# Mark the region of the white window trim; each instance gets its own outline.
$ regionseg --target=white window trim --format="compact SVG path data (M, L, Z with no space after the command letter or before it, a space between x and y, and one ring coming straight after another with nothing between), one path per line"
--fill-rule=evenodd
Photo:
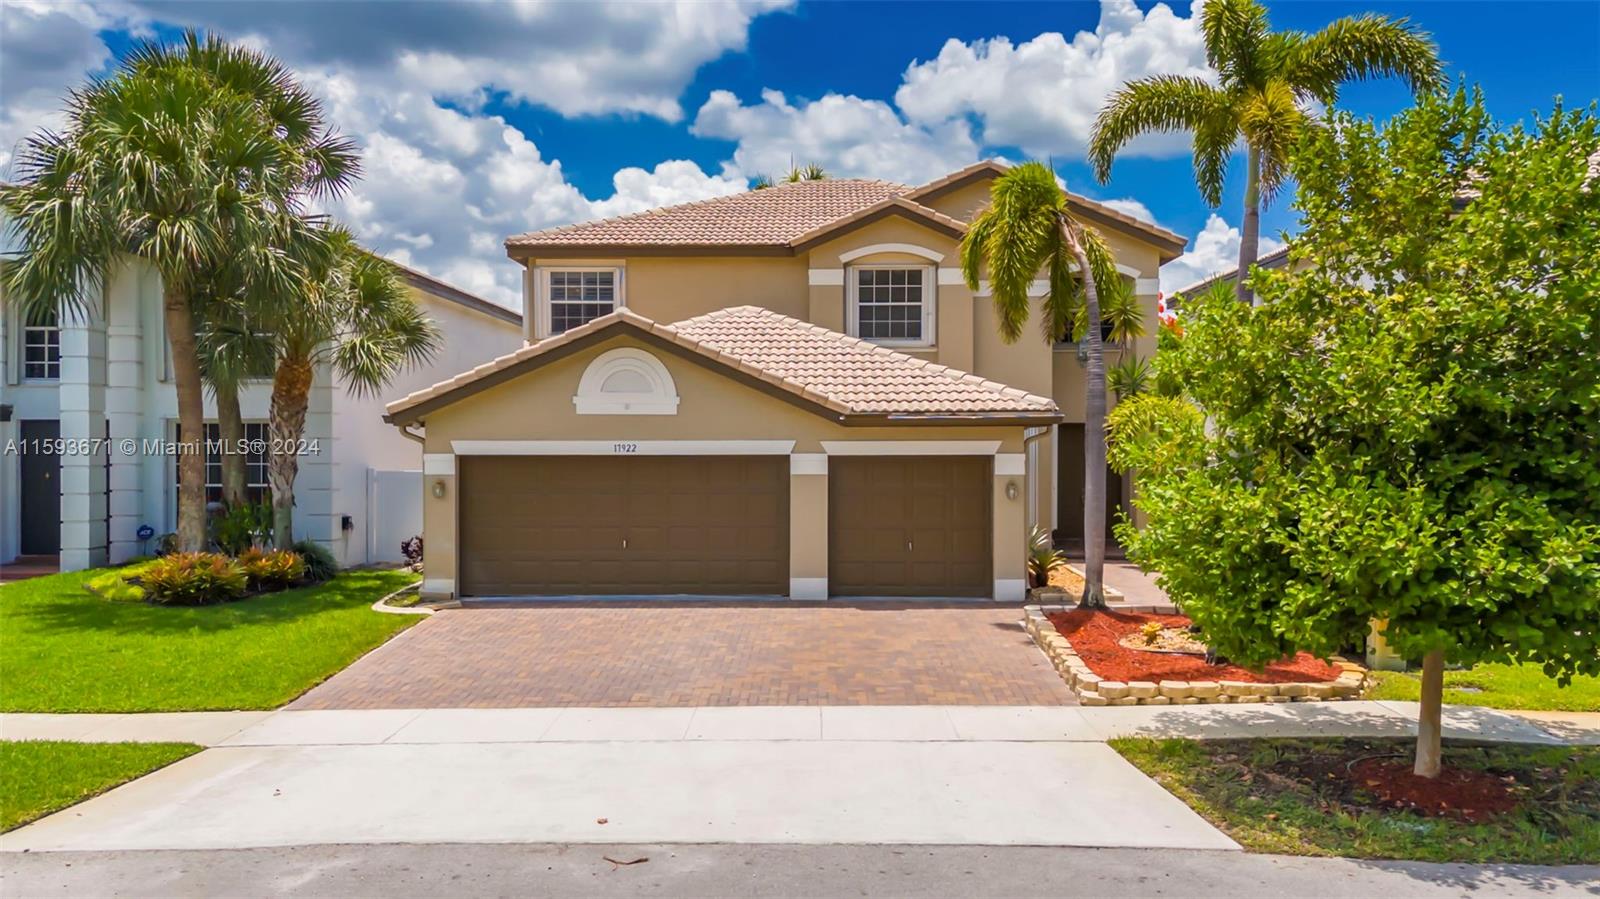
M537 267L534 282L536 292L535 305L535 337L541 339L552 336L550 297L550 275L554 272L609 272L613 274L615 300L612 311L626 307L625 267L618 265L577 264L573 265L554 265Z
M21 383L38 384L59 383L61 379L61 367L62 330L59 315L54 325L28 325L25 317L19 315L18 364L18 374ZM46 333L54 330L56 336L57 360L55 364L56 372L55 376L28 376L27 371L30 364L28 360L28 338L31 333ZM47 360L44 364L47 370L50 363Z
M885 347L929 348L936 345L937 267L933 265L915 265L903 263L874 263L870 264L851 264L847 270L847 334ZM922 323L922 339L905 339L867 338L860 335L858 301L859 283L857 272L864 270L897 270L918 269L923 272Z
M676 415L679 403L679 397L671 374L660 360L649 352L633 347L620 347L606 352L595 358L584 371L573 401L578 415ZM649 391L624 393L603 391L604 385L613 374L624 371L639 374L650 386Z

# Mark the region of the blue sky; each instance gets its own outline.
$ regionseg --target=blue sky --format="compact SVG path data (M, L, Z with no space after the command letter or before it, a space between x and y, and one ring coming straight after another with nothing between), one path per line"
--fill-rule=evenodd
M328 102L338 124L366 147L369 179L335 209L376 248L492 298L515 305L515 270L497 246L509 233L740 190L757 174L779 172L789 160L820 162L833 173L919 182L984 156L1050 158L1073 190L1117 203L1192 238L1191 255L1171 268L1169 282L1209 272L1228 258L1239 216L1237 178L1219 211L1206 208L1192 184L1185 138L1147 141L1118 163L1111 184L1095 184L1082 161L1082 144L1095 109L1121 79L1163 72L1204 73L1190 2L910 3L723 0L681 6L566 4L521 8L436 2L82 2L6 7L0 73L0 136L5 151L30 128L49 123L61 92L90 73L103 71L136 35L169 35L184 27L209 27L265 47L291 63ZM1367 12L1409 17L1438 41L1448 72L1483 86L1493 113L1509 121L1549 108L1555 94L1582 105L1600 96L1600 2L1381 2L1269 2L1274 27L1314 30L1343 15ZM1363 115L1388 116L1408 103L1398 82L1351 85L1340 105ZM1288 202L1282 199L1265 213L1265 231L1294 230Z

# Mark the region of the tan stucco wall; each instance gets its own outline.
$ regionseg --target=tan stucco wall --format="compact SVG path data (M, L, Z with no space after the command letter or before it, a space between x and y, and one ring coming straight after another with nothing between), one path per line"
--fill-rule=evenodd
M982 209L989 205L992 180L983 180L974 184L919 202L940 212L962 221L969 221Z
M823 454L823 441L998 441L1000 454L1022 453L1023 428L950 426L847 427L733 381L694 362L645 346L664 364L674 381L681 402L675 415L576 415L572 400L584 370L597 355L619 346L642 346L637 340L623 335L430 413L425 423L426 454L451 455L453 440L598 440L620 442L655 440L795 440L795 454ZM827 477L797 474L791 478L791 577L827 577ZM456 580L456 486L453 475L426 475L424 508L429 580ZM994 521L995 579L1013 580L1025 578L1024 502L1004 498L1004 483L1017 477L997 477ZM430 485L441 480L446 483L445 498L433 497Z

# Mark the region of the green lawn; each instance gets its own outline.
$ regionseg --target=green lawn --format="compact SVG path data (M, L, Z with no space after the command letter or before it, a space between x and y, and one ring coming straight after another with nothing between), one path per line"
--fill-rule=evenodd
M0 585L0 712L110 712L269 709L289 701L418 620L418 616L382 614L368 608L374 601L418 578L411 571L349 571L324 584L207 607L161 607L138 602L108 602L81 589L82 582L100 571L67 573Z
M200 751L201 746L179 743L79 743L50 741L0 742L0 831L6 831L86 799Z
M1445 703L1512 709L1564 711L1600 711L1600 677L1575 677L1568 687L1560 687L1536 665L1480 664L1469 669L1445 672ZM1393 672L1373 671L1377 683L1367 695L1372 699L1417 701L1420 693L1420 672Z
M1479 824L1382 807L1347 767L1368 759L1390 759L1406 765L1415 747L1411 740L1216 740L1125 738L1110 740L1112 747L1248 850L1280 854L1481 863L1593 864L1600 856L1600 747L1547 747L1445 743L1444 765L1486 771L1508 783L1517 800L1516 807Z

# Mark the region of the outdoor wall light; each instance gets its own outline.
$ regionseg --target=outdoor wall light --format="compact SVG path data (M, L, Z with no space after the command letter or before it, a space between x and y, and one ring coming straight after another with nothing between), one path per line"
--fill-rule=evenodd
M445 497L446 491L446 486L444 480L435 480L432 485L432 495L436 498L441 499Z
M1008 500L1017 501L1020 491L1016 481L1012 480L1007 482L1005 489L1005 494Z

